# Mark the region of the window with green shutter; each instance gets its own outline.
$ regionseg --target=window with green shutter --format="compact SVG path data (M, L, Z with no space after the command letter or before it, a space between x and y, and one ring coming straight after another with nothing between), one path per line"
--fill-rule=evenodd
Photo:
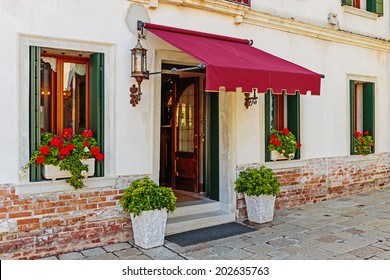
M355 133L358 132L364 135L365 134L371 135L375 142L375 84L371 82L362 82L358 81L350 80L349 85L350 83L350 148L351 146L350 152L352 155L355 154L355 150L354 143ZM373 149L372 147L372 152L375 152L375 143Z
M383 0L342 0L340 4L354 7L359 9L363 9L369 12L375 13L379 15L379 16L383 16Z
M284 128L288 128L296 137L297 141L300 142L300 97L299 93L294 95L280 94L274 94L269 89L265 96L265 161L270 161L270 151L268 150L268 146L270 143L270 138L272 129L281 130ZM295 159L300 159L300 149L298 149L295 155Z
M104 54L98 53L93 54L79 51L60 50L30 46L30 53L30 128L29 132L30 140L30 155L39 148L41 130L43 130L62 135L64 128L72 128L74 132L80 134L86 129L91 129L100 149L104 152ZM30 181L41 181L40 165L34 164L30 168ZM104 176L104 161L96 161L95 176Z

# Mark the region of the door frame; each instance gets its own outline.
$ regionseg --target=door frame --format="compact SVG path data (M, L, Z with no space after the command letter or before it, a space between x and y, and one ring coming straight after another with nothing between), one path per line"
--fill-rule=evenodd
M235 147L236 131L235 126L237 97L242 95L238 92L225 92L222 86L219 92L219 149L220 153L219 162L219 186L217 186L219 195L219 201L223 210L234 212L236 208L236 195L234 191L234 183L236 176L236 151ZM161 112L161 98L160 94L161 80L161 75L155 75L152 80L150 95L151 100L149 109L150 115L151 138L150 138L152 150L150 154L150 161L152 169L151 178L157 182L159 181L160 158L160 134ZM166 63L190 65L197 65L199 61L184 53L179 51L170 50L156 49L154 64L154 70L157 72L161 71L162 64Z

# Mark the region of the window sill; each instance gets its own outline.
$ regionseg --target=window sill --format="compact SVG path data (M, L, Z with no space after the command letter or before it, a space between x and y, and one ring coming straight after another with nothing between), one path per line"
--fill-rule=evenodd
M53 180L49 181L34 182L28 183L15 185L15 195L28 195L49 193L62 192L67 192L76 191L73 187L66 183L65 180ZM116 177L103 177L101 178L88 178L84 180L85 187L81 190L90 190L103 188L115 186Z
M380 156L381 155L373 153L375 154L363 155L352 155L347 157L347 162L354 162L371 161L375 161L381 158L380 157Z
M269 168L274 169L284 169L301 167L307 165L307 160L293 159L294 160L290 160L276 161L266 162L264 165Z
M341 7L343 7L345 13L347 13L355 15L369 19L373 20L377 20L378 18L378 14L371 12L370 12L357 8L345 5Z

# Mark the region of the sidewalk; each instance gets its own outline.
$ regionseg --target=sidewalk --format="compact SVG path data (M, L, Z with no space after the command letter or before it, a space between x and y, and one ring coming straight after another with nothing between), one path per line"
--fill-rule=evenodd
M89 260L126 260L130 259L143 260L209 260L226 259L230 260L247 259L263 259L324 260L328 259L353 260L359 259L390 260L390 187L381 190L377 190L333 200L325 201L291 210L284 210L276 213L273 222L257 226L256 231L236 236L185 247L181 247L168 241L161 247L146 250L136 247L132 241L100 247L44 258L45 259L74 260L78 259Z

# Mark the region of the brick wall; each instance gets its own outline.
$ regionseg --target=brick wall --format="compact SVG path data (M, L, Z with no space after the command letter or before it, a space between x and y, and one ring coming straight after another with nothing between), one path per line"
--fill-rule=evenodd
M119 201L124 188L128 185L131 178L120 178L115 185L92 190L81 190L46 194L16 195L15 186L8 184L0 185L0 259L34 259L60 253L64 253L133 239L129 214L121 209Z
M281 193L276 197L275 210L289 209L301 206L307 204L312 204L323 200L330 199L374 189L382 188L389 186L390 180L390 153L384 153L378 155L343 157L317 159L302 161L301 166L298 162L297 166L288 162L282 163L267 163L266 166L272 168L279 179L281 183ZM245 200L243 195L237 194L237 218L242 219L247 218ZM249 165L237 167L237 173L247 167L257 167L254 165L250 166Z

